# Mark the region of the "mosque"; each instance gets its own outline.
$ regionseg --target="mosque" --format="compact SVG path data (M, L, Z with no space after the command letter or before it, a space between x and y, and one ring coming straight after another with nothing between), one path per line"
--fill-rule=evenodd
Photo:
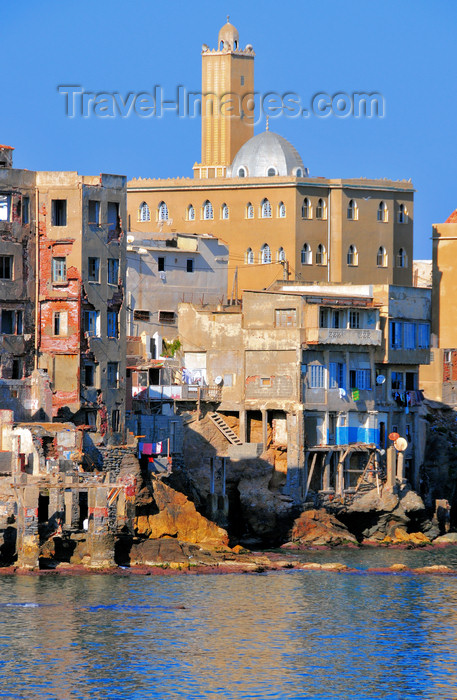
M240 296L243 289L267 289L277 280L298 280L303 282L412 285L414 188L411 182L382 179L330 179L312 176L294 146L281 136L268 129L254 136L254 102L246 97L254 92L254 51L250 43L242 49L237 29L229 21L220 29L216 48L202 47L202 110L201 161L193 166L194 178L152 179L137 178L128 183L128 228L132 235L145 240L149 235L182 233L211 234L229 247L228 295L235 290ZM214 108L229 94L236 97L229 110Z

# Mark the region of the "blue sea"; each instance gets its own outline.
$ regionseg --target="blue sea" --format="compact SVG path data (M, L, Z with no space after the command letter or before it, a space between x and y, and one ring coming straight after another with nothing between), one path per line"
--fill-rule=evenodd
M411 566L440 563L457 566L455 551L340 551L307 553L307 561L339 561L357 568L350 574L293 570L260 574L194 575L62 575L0 576L0 698L91 699L241 699L362 698L414 699L457 698L457 577L367 573L367 567L401 562Z

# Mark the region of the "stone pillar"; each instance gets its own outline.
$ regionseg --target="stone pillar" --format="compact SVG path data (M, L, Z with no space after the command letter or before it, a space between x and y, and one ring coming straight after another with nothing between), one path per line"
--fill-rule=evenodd
M325 455L324 461L323 480L323 489L327 492L330 488L330 476L331 462L333 451L328 451Z
M17 551L18 555L17 562L18 567L24 569L37 569L39 566L39 546L38 523L38 510L39 488L36 486L25 486L18 489L17 545Z
M267 448L268 434L268 425L267 412L266 408L261 410L262 418L262 435L263 450L264 452Z
M394 447L390 446L387 450L387 473L386 488L392 492L395 490L396 484L396 451Z
M210 490L207 501L207 515L210 520L214 520L216 516L218 508L218 500L217 496L215 492L215 457L210 457Z
M115 566L114 555L114 534L110 531L108 521L107 488L99 486L88 489L89 505L89 519L88 546L90 557L90 568L109 568Z
M293 498L295 502L299 502L303 499L306 488L306 482L307 476L305 468L304 431L303 410L297 410L295 414L287 413L287 477L285 493Z
M64 495L62 489L58 487L49 489L49 519L53 518L57 521L59 518L63 522L64 514Z
M404 479L404 453L400 451L400 452L397 453L397 456L396 477L399 483L402 484Z
M75 529L79 528L80 515L79 506L79 491L70 487L73 483L73 478L70 474L65 477L65 483L66 485L64 495L65 519L65 527Z
M337 480L336 493L341 496L343 495L344 491L344 464L343 453L340 453L337 469Z
M229 508L229 502L228 497L226 494L226 475L227 461L227 457L221 457L222 469L222 475L221 494L218 500L218 508L222 513L224 517L228 516Z
M239 437L240 439L244 444L247 440L247 430L246 411L244 410L240 410L239 413Z

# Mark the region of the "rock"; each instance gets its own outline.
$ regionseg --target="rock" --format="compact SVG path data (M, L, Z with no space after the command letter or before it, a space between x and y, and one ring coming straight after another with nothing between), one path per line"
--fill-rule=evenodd
M313 570L334 571L336 572L348 570L348 566L344 564L337 562L332 562L330 563L325 563L321 564L317 563L305 563L300 565L299 568L306 570Z
M394 564L389 567L390 570L399 572L407 570L408 568L407 566L403 564L397 563L398 564Z
M424 511L425 507L424 503L422 499L415 491L403 489L400 495L400 503L405 513L416 513L420 511Z
M374 511L385 512L391 512L398 506L399 500L398 496L389 492L384 490L381 497L378 494L376 489L373 489L360 496L355 497L353 502L348 509L348 513L355 512L370 512Z
M249 552L249 550L245 548L240 545L236 545L232 548L232 552L235 554L248 554Z
M438 544L436 545L445 544L457 544L457 532L452 532L439 536L438 536L434 539L433 544Z
M176 491L158 479L152 481L154 500L159 512L153 515L138 516L135 520L136 533L152 539L158 539L166 537L173 537L185 542L204 544L208 546L228 547L228 537L227 532L199 514L194 505L184 494Z
M455 570L445 565L429 565L431 566L426 566L418 568L411 570L415 573L433 574L436 573L456 573Z
M357 540L349 531L346 526L335 517L324 510L313 510L304 511L297 520L295 520L291 533L290 538L293 542L297 542L301 545L312 545L317 546L321 545L332 546L348 544L358 544Z
M394 534L394 543L405 543L412 544L417 546L421 546L432 543L422 532L417 532L409 533L404 530L400 528L396 528Z

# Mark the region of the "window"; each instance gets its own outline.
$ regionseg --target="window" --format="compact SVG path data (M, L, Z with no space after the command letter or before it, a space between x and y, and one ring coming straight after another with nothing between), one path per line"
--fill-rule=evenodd
M303 176L303 172L301 168L297 168L295 173L296 177L301 177Z
M344 320L344 312L338 309L328 310L331 315L331 328L336 329L345 327Z
M404 334L404 343L403 347L406 349L416 349L416 327L415 323L406 322L403 324Z
M443 354L443 359L444 363L449 364L451 363L452 359L452 351L450 350L445 350Z
M23 314L22 310L17 310L3 309L1 312L1 325L0 329L2 334L15 335L21 335L23 332Z
M302 208L302 218L307 219L311 219L312 217L312 211L311 204L310 200L306 197L303 201Z
M270 248L268 244L264 244L261 249L261 262L262 264L266 264L271 263L271 252Z
M194 221L195 219L195 210L193 206L193 205L190 204L187 209L187 219L190 221Z
M28 196L24 196L22 202L22 222L24 225L29 224L30 220L30 199Z
M311 265L312 263L312 252L311 248L309 244L305 243L301 251L301 264L304 265Z
M291 309L275 309L275 327L297 327L297 312L295 308Z
M417 386L417 373L413 372L407 372L409 371L405 372L405 390L408 391L412 391L416 390Z
M358 264L358 255L356 247L354 245L350 245L348 250L347 257L347 265L350 266L357 266Z
M168 213L168 209L166 203L163 201L159 203L158 210L158 221L167 221L169 217Z
M246 207L246 217L250 219L254 218L254 206L249 202Z
M346 380L345 382L346 366L344 363L336 362L329 362L329 389L341 388L345 388Z
M95 257L88 257L88 280L94 282L99 282L100 270L100 259Z
M245 76L243 75L241 76L240 77L240 85L243 86L244 86L245 82Z
M10 211L11 195L0 195L0 221L10 221Z
M67 226L67 199L53 199L52 202L52 226Z
M350 383L350 389L369 390L371 389L371 373L370 369L351 369L349 373Z
M165 271L165 257L158 257L158 261L157 259L158 265L158 271L161 272Z
M119 377L118 362L107 362L107 380L109 388L117 388L118 386Z
M285 250L282 248L284 247L280 247L277 254L277 258L278 262L284 262L286 261L286 257Z
M355 310L350 310L349 313L349 327L352 329L359 329L360 327L360 312Z
M143 321L149 321L150 319L150 312L147 310L143 310L135 309L133 313L133 316L134 320Z
M352 199L351 199L348 204L347 213L347 219L350 220L357 220L358 218L358 206L356 201Z
M402 346L402 322L392 321L390 323L390 347L393 349L400 349Z
M246 263L249 264L254 264L254 253L252 249L253 248L248 248L246 252Z
M118 331L118 311L107 311L107 337L112 338L117 338L119 334Z
M110 238L113 238L115 235L120 233L121 228L120 224L119 203L115 202L108 202L107 209L108 231Z
M239 177L243 178L247 176L247 169L244 167L240 167L238 170L238 177Z
M388 213L387 204L383 201L382 200L379 204L377 212L377 221L380 222L387 222L388 220Z
M89 200L88 205L88 221L89 223L98 225L100 222L100 202L96 200Z
M316 264L321 265L326 265L327 263L327 256L325 246L321 244L319 244L316 251Z
M406 268L407 266L407 258L406 251L402 248L400 248L397 257L397 267L402 268Z
M186 264L186 270L188 273L192 273L194 270L194 260L192 259L187 259Z
M267 176L270 177L277 175L277 171L275 167L269 167L267 170Z
M428 349L430 346L430 325L427 323L418 323L418 349Z
M321 198L318 201L316 208L316 217L317 219L326 220L327 216L327 209L325 201Z
M100 312L93 310L84 310L84 329L87 335L93 337L100 337Z
M213 207L210 201L206 200L203 205L203 218L206 220L212 220L213 218Z
M158 318L159 323L164 324L174 324L175 320L175 312L171 311L159 311Z
M313 364L308 366L308 384L309 388L313 389L320 388L325 388L325 366L323 365Z
M20 359L16 358L17 359L13 359L12 368L11 378L14 379L20 379L22 376L22 363ZM17 396L17 391L16 393L16 398Z
M284 203L282 202L280 202L278 206L278 214L279 218L285 218L286 216L286 207Z
M111 415L111 424L112 432L119 432L120 428L120 410L118 409L113 409Z
M107 265L107 278L108 284L118 285L119 281L119 260L115 258L108 258Z
M221 218L225 220L228 220L229 218L229 209L228 205L224 203L222 206L221 211Z
M325 308L320 308L319 321L319 327L322 328L328 328L328 321L329 309Z
M148 205L146 202L142 202L139 208L138 213L138 221L141 222L145 222L150 221L150 210Z
M0 280L13 280L13 256L6 255L0 255Z
M408 212L406 207L403 203L399 205L398 214L398 223L401 224L406 224L408 221Z
M400 390L400 391L404 389L404 383L403 372L392 371L391 376L391 386L392 390Z
M260 380L260 386L263 387L271 387L272 385L272 378L270 377L261 377Z
M66 262L66 257L56 257L52 259L52 280L54 284L66 283L67 279Z
M68 313L67 311L56 311L53 315L53 336L67 336Z
M266 198L262 201L261 206L261 217L264 218L271 218L272 214L271 209L271 205L268 199Z
M387 267L387 256L386 249L382 246L380 246L377 253L377 266L380 267Z
M83 384L87 387L91 387L95 385L95 368L94 364L88 364L90 363L84 365L83 370Z

